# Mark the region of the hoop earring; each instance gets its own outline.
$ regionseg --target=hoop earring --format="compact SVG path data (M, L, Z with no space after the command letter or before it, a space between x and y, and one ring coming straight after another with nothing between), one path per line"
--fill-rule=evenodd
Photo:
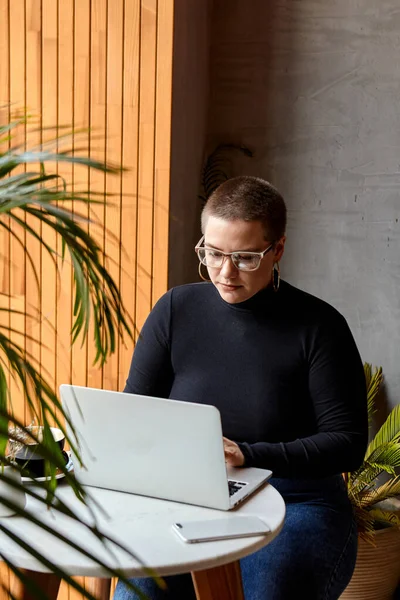
M202 280L206 282L210 282L212 280L210 279L206 279L208 278L204 277L201 271L202 264L203 263L199 262L198 271L199 275Z
M280 278L281 280L280 271L280 267L278 262L274 264L272 271L272 285L274 292L278 292L280 285Z

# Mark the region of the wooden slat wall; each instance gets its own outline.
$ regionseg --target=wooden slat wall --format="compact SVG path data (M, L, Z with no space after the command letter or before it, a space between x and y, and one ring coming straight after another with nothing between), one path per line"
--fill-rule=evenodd
M0 105L14 103L14 108L27 106L29 112L39 116L42 126L70 125L74 128L91 128L91 132L79 136L79 145L86 144L92 156L122 164L129 169L123 176L105 176L60 164L57 170L77 187L90 185L91 189L113 194L112 204L93 212L120 243L115 243L96 227L93 232L111 257L109 268L119 284L128 310L139 330L155 301L166 290L167 280L171 96L173 21L173 0L0 0ZM10 301L4 295L1 300L17 308L40 308L46 320L38 324L13 318L12 323L45 344L40 359L55 387L70 380L77 384L122 390L133 350L119 343L117 352L102 369L92 365L94 354L92 343L70 347L70 331L72 320L72 282L70 269L66 266L59 281L50 260L35 240L26 238L26 246L40 271L41 287L38 291L21 248L3 234L0 240L1 252L12 260L0 262L0 293L14 295ZM30 416L14 388L13 400L17 407L17 414L29 422ZM77 600L80 596L64 585L59 598ZM29 132L25 135L28 146L40 142L40 134ZM0 576L7 585L12 579L4 567L0 565ZM38 353L38 345L25 338L26 349ZM51 245L56 243L51 233L43 229L41 233ZM7 111L0 113L1 123L8 118ZM0 600L7 597L0 592Z

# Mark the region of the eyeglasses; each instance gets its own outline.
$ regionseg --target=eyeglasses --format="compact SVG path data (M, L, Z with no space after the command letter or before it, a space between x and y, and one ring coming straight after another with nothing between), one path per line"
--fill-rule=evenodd
M272 243L267 249L262 252L250 252L246 251L240 252L233 252L225 253L219 250L218 250L200 245L204 242L204 235L195 247L195 250L201 263L210 268L221 268L226 258L230 257L234 266L238 269L244 271L254 271L259 268L262 258L275 246Z

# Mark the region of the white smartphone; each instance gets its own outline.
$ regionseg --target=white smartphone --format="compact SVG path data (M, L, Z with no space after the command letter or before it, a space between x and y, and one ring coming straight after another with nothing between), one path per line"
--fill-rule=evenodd
M270 527L259 518L255 516L236 516L232 515L224 519L216 519L196 521L177 522L173 524L173 529L184 542L193 543L229 539L241 537L250 537L258 535L267 535L270 531Z

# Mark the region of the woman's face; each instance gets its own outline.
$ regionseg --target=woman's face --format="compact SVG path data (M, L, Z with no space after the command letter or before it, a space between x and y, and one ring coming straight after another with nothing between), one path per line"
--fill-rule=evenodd
M264 255L257 270L248 272L237 269L233 264L230 258L226 257L221 268L213 268L207 267L210 278L223 299L230 304L236 304L247 300L269 285L272 279L272 271L274 263L279 261L283 254L285 237L278 241L273 249ZM230 221L209 215L206 223L204 245L226 252L246 251L263 252L272 242L264 239L264 231L260 221L248 221L238 220Z

